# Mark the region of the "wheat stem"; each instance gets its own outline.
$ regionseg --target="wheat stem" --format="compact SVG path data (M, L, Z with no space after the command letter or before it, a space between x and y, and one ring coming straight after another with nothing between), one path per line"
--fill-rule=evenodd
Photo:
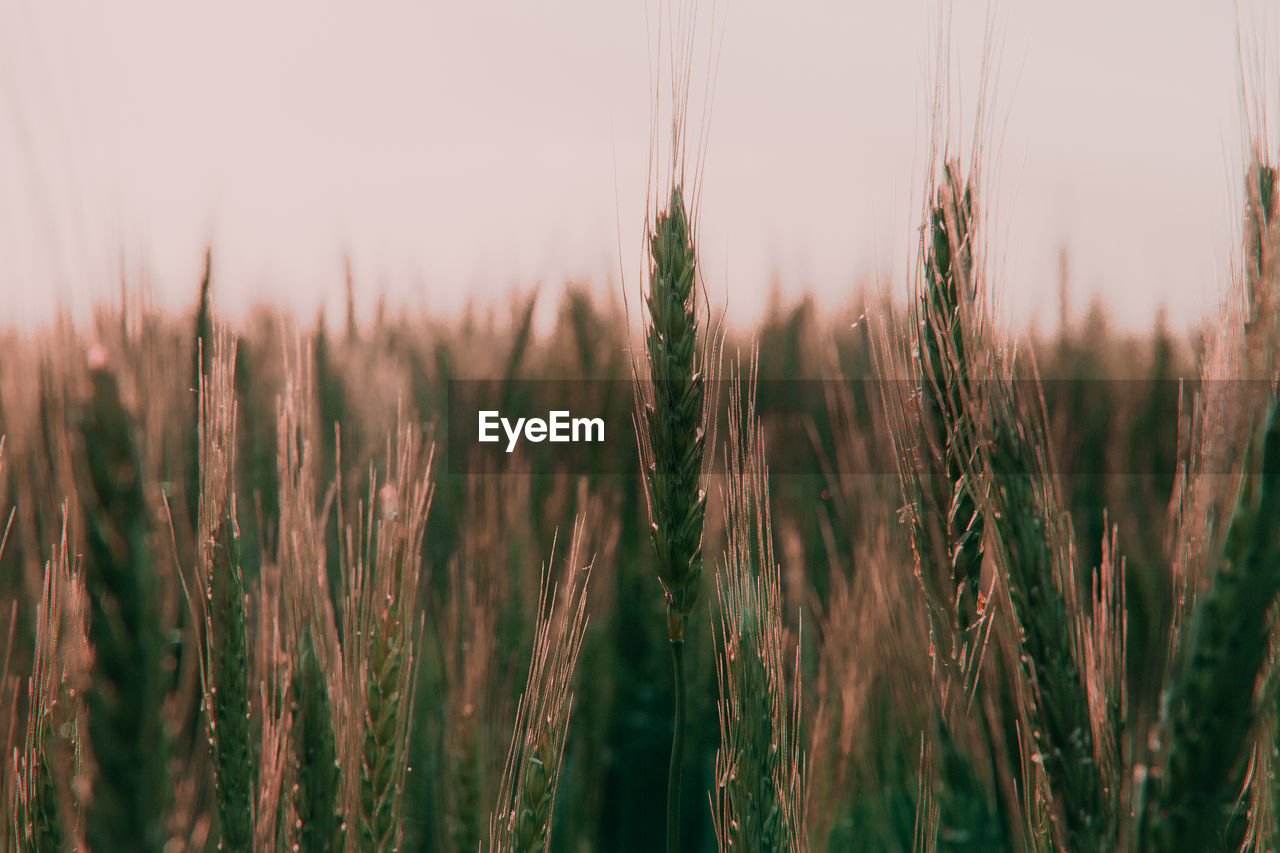
M686 682L683 655L683 642L671 642L670 647L673 664L675 698L673 732L669 766L666 807L667 811L666 843L668 853L679 853L680 792L684 745L687 721Z

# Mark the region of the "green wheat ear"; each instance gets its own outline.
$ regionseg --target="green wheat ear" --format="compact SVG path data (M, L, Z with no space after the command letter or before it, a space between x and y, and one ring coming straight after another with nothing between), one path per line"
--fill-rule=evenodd
M1168 753L1156 783L1154 798L1144 815L1143 849L1162 851L1205 849L1222 835L1238 799L1240 775L1252 743L1252 733L1259 713L1254 693L1266 663L1271 625L1268 616L1280 589L1280 405L1273 399L1264 420L1261 452L1252 454L1252 468L1245 471L1215 571L1206 590L1197 600L1187 634L1182 666L1174 673L1166 696L1164 726Z
M200 379L199 464L200 475L198 575L204 598L203 605L207 638L202 661L211 748L213 752L221 850L250 851L253 846L255 821L254 804L257 770L250 719L249 664L245 584L241 567L241 540L237 523L234 482L236 404L231 380L236 348L221 337L216 340L205 339L202 349L208 360Z
M648 241L652 261L647 306L646 349L652 388L636 393L643 406L643 427L638 430L658 575L667 603L667 631L673 663L675 708L667 794L667 851L673 853L679 849L679 798L686 711L683 647L686 622L698 599L701 583L705 491L701 488L706 438L705 377L699 368L696 305L696 252L681 188L674 186L668 209L658 213Z
M724 568L716 579L721 625L718 654L720 743L716 761L718 783L711 808L720 851L796 851L804 849L802 764L797 735L799 727L798 671L795 692L788 692L786 634L782 619L781 564L775 559L763 433L755 409L755 361L744 391L742 375L735 376L729 391L728 456L724 491L726 540Z
M918 574L928 601L932 636L942 667L960 682L966 702L974 696L990 625L979 605L984 519L974 495L976 485L967 468L976 450L975 425L971 397L976 376L970 350L981 343L983 332L974 277L973 244L974 210L972 184L959 178L957 164L950 162L943 165L943 184L936 188L929 215L928 239L924 254L924 287L915 307L920 347L919 364L925 465L910 469L904 483L914 503L912 537L920 562Z
M652 261L651 289L646 301L649 319L646 341L653 395L644 410L645 437L649 449L645 473L650 499L652 540L657 554L657 570L668 604L668 639L675 644L683 641L685 623L699 596L702 572L702 546L705 494L701 487L704 447L704 378L698 367L696 348L698 332L695 304L695 250L680 187L674 188L667 212L659 213L649 242Z
M402 695L400 681L404 652L401 624L396 614L388 614L374 635L369 654L369 664L365 690L368 717L362 747L362 771L360 789L360 822L362 848L372 850L396 850L396 836L399 831L396 788L402 773L398 761L404 752L398 743L400 705L408 698Z

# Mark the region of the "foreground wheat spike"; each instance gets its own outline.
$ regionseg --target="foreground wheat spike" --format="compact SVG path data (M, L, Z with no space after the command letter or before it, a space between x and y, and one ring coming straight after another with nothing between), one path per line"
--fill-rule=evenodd
M1114 834L1114 788L1104 797L1098 764L1098 754L1115 755L1104 743L1095 750L1095 728L1110 739L1112 729L1097 722L1080 659L1088 653L1072 606L1081 603L1071 562L1070 523L1060 507L1035 397L1024 397L984 327L981 306L983 276L974 242L976 207L971 181L961 181L954 163L947 162L933 195L923 253L924 280L913 317L919 399L901 393L888 401L903 490L910 510L918 573L928 606L935 659L941 670L941 726L949 725L956 698L967 706L975 696L991 631L993 607L982 605L979 583L985 551L991 547L1010 621L1002 627L1011 656L1012 715L997 721L980 715L978 728L991 746L1002 732L1036 760L1005 768L1020 777L1021 799L1050 796L1051 808L1026 811L1050 816L1056 842L1069 849L1094 849ZM1010 696L989 694L985 704L1000 709ZM1041 828L1029 822L1027 832L1038 834Z
M910 531L916 581L923 596L936 694L931 757L919 765L938 778L920 781L931 797L917 802L917 817L922 820L930 813L947 827L944 831L991 840L1000 832L1006 845L1019 834L1017 823L1008 819L1008 795L996 803L997 820L989 820L985 793L980 787L948 784L957 771L969 765L962 757L963 730L971 730L976 753L991 758L991 771L1017 770L996 757L1006 753L998 746L999 738L1017 739L1011 722L993 717L992 710L1004 704L1003 682L998 677L979 685L997 611L981 588L985 522L974 461L981 439L978 404L990 341L981 297L974 182L962 175L958 161L943 159L939 175L932 177L919 250L919 271L911 304L908 350L901 350L885 336L878 346L892 372L882 369L882 389ZM947 793L933 797L935 784Z
M413 617L418 597L422 544L432 491L429 476L432 455L422 453L419 432L401 417L394 443L388 443L388 483L379 490L376 477L371 479L368 513L354 531L345 528L345 569L349 585L344 647L344 669L349 679L348 695L364 697L362 719L352 721L362 735L349 743L348 767L358 768L358 778L349 783L358 790L356 848L373 853L398 850L401 837L401 799L407 767L408 741L417 660L414 652L421 632Z
M497 805L489 822L489 849L495 853L545 853L549 848L556 793L573 704L572 680L587 625L586 598L591 565L583 561L582 549L586 520L579 516L559 580L554 580L550 563L543 567L532 656L526 683L518 705L512 741L504 767Z
M676 704L667 800L667 846L670 853L678 849L679 796L686 712L683 648L686 623L700 592L702 569L702 542L706 495L702 485L705 443L704 374L698 362L698 326L696 312L696 257L693 237L680 186L673 188L668 209L658 214L648 242L652 262L647 307L646 349L651 380L649 393L644 396L640 441L658 575L667 601L667 630L673 661Z
M1257 140L1252 164L1247 175L1247 204L1245 221L1246 251L1244 304L1249 312L1246 319L1246 348L1251 351L1250 366L1258 378L1274 370L1277 311L1280 307L1280 271L1277 267L1277 247L1280 237L1277 233L1277 169L1269 163L1262 143ZM1248 769L1249 797L1248 822L1244 850L1274 849L1280 843L1280 825L1276 818L1276 808L1280 801L1280 751L1280 696L1276 691L1276 680L1280 674L1274 662L1278 656L1280 637L1273 627L1270 657L1273 662L1260 690L1264 702L1263 717L1252 763Z
M781 568L774 555L762 431L755 415L754 368L745 398L740 375L731 382L725 503L727 540L724 571L716 583L721 615L719 666L719 708L721 740L716 763L718 781L713 812L718 846L721 851L796 851L804 849L803 804L798 739L799 683L788 693L784 655L785 631L782 621Z
M200 484L197 572L197 588L205 634L201 665L210 740L213 756L221 849L231 851L250 851L254 843L256 767L250 719L249 655L245 584L240 566L240 542L234 489L236 404L232 385L236 343L221 335L202 344L210 349L206 372L200 378L199 460Z
M410 633L395 613L388 613L374 633L369 654L365 694L367 718L362 753L360 788L360 849L372 851L390 851L398 849L398 837L400 833L399 802L404 772L407 767L407 730L409 693L401 688L401 677L412 673L411 662L404 659L413 657L405 641Z
M918 311L925 421L935 424L923 448L924 470L906 478L917 490L916 503L925 516L915 520L917 550L933 561L944 558L943 580L922 574L935 640L941 646L943 666L960 678L967 701L975 691L990 628L989 615L979 611L979 579L985 550L984 537L989 537L1011 621L1006 627L1012 650L1018 727L1030 743L1022 749L1036 757L1020 774L1023 799L1046 789L1036 777L1043 773L1051 801L1052 833L1060 846L1073 850L1099 849L1115 836L1115 791L1104 792L1099 770L1093 707L1080 659L1086 652L1079 624L1071 617L1080 601L1072 561L1070 522L1060 504L1035 394L1024 397L1008 363L991 352L979 311L984 272L978 268L974 234L975 202L970 181L961 186L954 164L946 164L930 218L930 243L926 256L926 288Z
M1277 373L1277 342L1280 338L1280 270L1276 169L1264 144L1255 138L1245 182L1244 248L1239 290L1228 293L1220 322L1200 365L1202 384L1196 395L1186 457L1178 482L1172 571L1177 598L1169 644L1171 662L1186 667L1191 655L1192 624L1218 582L1215 575L1226 559L1222 528L1236 530L1241 509L1240 477L1259 476L1254 456L1258 451L1258 425L1266 419ZM1233 846L1241 844L1250 851L1276 848L1275 807L1280 789L1275 770L1276 699L1274 654L1263 654L1272 661L1258 688L1261 714L1249 764L1236 763L1230 772L1246 791L1233 806L1231 822L1216 815L1203 818L1218 824L1220 834ZM1166 696L1170 696L1184 674L1175 669L1167 674ZM1247 704L1232 710L1251 719L1256 709ZM1243 722L1222 720L1218 726L1237 729ZM1274 650L1277 640L1273 626L1269 643ZM1159 784L1148 779L1147 796ZM1209 789L1228 783L1213 779ZM1165 725L1174 709L1165 707ZM1217 794L1205 791L1210 802Z
M974 204L972 184L961 179L956 162L944 162L941 182L934 187L921 249L922 277L910 313L915 354L910 358L912 394L891 377L883 385L892 437L897 450L899 482L908 507L917 576L925 596L935 660L939 668L943 717L947 717L956 698L963 708L973 699L991 626L990 610L980 606L980 580L983 550L983 519L970 470L978 439L973 402L980 384L973 352L983 346L984 332L974 262ZM891 362L904 360L885 340L880 344Z
M971 184L959 182L955 165L946 163L930 216L925 289L919 300L923 399L926 407L924 421L931 432L925 441L930 463L920 477L921 507L914 524L917 546L933 564L924 570L931 575L949 569L950 588L945 593L949 612L936 614L938 619L950 618L951 624L936 633L950 668L960 673L966 696L972 696L982 655L982 625L979 608L983 521L973 493L974 484L966 478L965 464L974 451L971 418L966 406L974 371L969 349L980 344L972 244L973 201ZM925 529L935 519L940 522L941 531Z
M1077 581L1071 561L1069 520L1061 510L1044 436L1035 415L1038 403L1019 394L1022 385L1001 377L986 385L991 414L981 468L972 474L984 483L997 565L1002 575L1019 656L1014 669L1021 681L1017 693L1025 732L1052 797L1053 833L1059 845L1070 850L1103 849L1114 842L1116 828L1115 791L1104 791L1098 755L1115 753L1109 745L1096 743L1089 690L1081 660L1086 653L1078 625L1071 615L1078 607ZM1032 791L1031 780L1023 778L1024 789ZM1103 727L1109 739L1115 734Z
M343 849L346 838L346 816L355 805L348 785L344 786L337 735L347 731L349 704L346 700L342 657L327 579L324 511L317 511L313 419L315 408L309 358L299 352L290 368L285 391L279 404L278 461L280 496L280 555L283 577L282 604L289 630L289 646L292 657L292 808L296 822L294 842L303 853L319 853Z
M81 428L89 478L84 492L86 549L83 569L90 608L89 640L93 650L92 686L88 693L89 736L97 768L86 826L86 842L95 853L160 851L165 845L165 820L172 793L168 772L168 747L162 712L164 693L161 626L157 601L157 576L148 540L150 520L144 488L142 465L131 418L123 404L115 375L101 362L91 368L92 395L84 413Z
M1266 402L1262 384L1276 380L1280 335L1280 225L1276 166L1272 165L1263 149L1257 146L1245 180L1244 251L1240 289L1227 294L1219 326L1200 360L1201 387L1196 394L1186 459L1178 478L1172 570L1177 596L1172 632L1179 633L1197 594L1202 589L1216 556L1212 548L1221 532L1214 529L1214 520L1229 517L1235 504L1234 482L1217 474L1232 469L1244 455Z
M1250 738L1258 712L1255 693L1268 648L1269 613L1280 591L1280 436L1280 403L1271 401L1247 468L1243 473L1235 507L1209 587L1197 599L1185 639L1184 655L1168 686L1163 724L1167 746L1163 766L1156 778L1154 795L1144 814L1143 849L1159 851L1207 849L1222 835L1237 801L1239 776L1251 745Z
M681 189L674 188L667 211L658 214L649 242L652 263L650 291L646 300L649 316L646 344L653 393L644 410L645 474L650 504L652 537L657 554L658 573L668 604L668 638L674 645L683 642L685 624L699 595L702 572L702 543L705 493L701 487L704 445L703 414L704 384L697 357L698 327L696 312L696 259L693 240Z

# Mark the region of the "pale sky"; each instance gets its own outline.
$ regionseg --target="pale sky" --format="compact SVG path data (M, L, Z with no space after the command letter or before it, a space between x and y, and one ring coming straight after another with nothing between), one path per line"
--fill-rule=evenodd
M47 317L57 299L77 305L115 293L122 261L132 275L145 268L160 303L185 307L195 296L204 242L214 242L217 299L231 313L265 297L307 313L341 306L344 252L352 256L364 317L377 297L446 313L540 283L552 294L568 276L616 289L620 267L634 287L639 276L657 26L656 0L570 0L463 2L376 0L360 3L7 0L0 6L0 281L5 308L20 323ZM1223 0L1063 0L996 4L998 89L987 166L1005 299L1013 318L1056 323L1058 250L1071 251L1076 314L1097 291L1125 327L1147 328L1160 304L1183 326L1214 307L1231 261L1243 151L1236 8ZM788 294L810 288L827 304L841 304L861 281L877 279L900 289L910 261L926 163L927 115L940 18L936 1L719 0L715 30L704 0L698 56L719 50L701 200L702 262L708 285L739 322L754 318L776 275ZM956 0L951 51L965 68L980 60L988 4ZM968 135L977 80L961 72L957 129Z

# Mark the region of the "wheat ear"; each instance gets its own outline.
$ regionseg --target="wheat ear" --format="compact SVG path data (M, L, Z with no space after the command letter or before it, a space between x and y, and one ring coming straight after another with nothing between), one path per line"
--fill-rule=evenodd
M712 808L719 850L798 851L804 848L802 783L798 740L799 682L788 691L785 654L786 634L782 621L781 567L774 556L763 434L755 413L755 362L745 396L740 375L733 378L730 388L725 506L727 539L724 572L717 577L716 587L720 606L719 703L721 742L716 761L718 783Z
M696 257L694 239L680 186L674 187L667 210L658 213L647 243L651 259L645 342L651 383L640 395L641 412L638 427L658 576L667 602L667 632L672 656L675 688L675 713L667 798L667 845L669 853L678 851L680 782L686 721L686 691L683 650L686 623L700 592L702 573L702 542L706 495L702 485L706 439L705 376L698 359L699 332L696 308Z
M200 480L197 577L205 634L202 655L202 678L209 723L209 737L214 759L215 786L221 849L229 851L252 851L255 824L254 803L257 775L250 715L248 628L245 584L240 565L240 540L235 499L236 404L232 385L236 344L221 333L216 339L202 340L197 345L211 350L200 378L199 464Z
M376 853L398 850L401 837L401 799L407 767L409 730L417 660L414 652L421 629L414 616L418 594L423 536L432 492L429 476L432 455L422 453L419 432L401 417L394 443L388 447L389 482L379 490L376 478L371 478L368 514L354 532L344 529L348 599L344 652L349 695L364 697L359 742L351 744L348 767L358 768L357 849Z
M89 640L93 650L92 686L87 695L89 736L97 768L86 826L86 841L94 851L160 851L166 843L165 820L173 793L167 764L169 751L162 710L165 690L162 668L162 631L157 603L157 576L149 541L150 515L144 490L142 460L135 438L135 426L123 403L116 377L106 366L105 357L96 354L91 369L92 396L85 409L80 429L87 461L88 483L84 491L86 550L83 570L90 608Z
M526 682L517 710L513 737L504 768L498 802L490 822L490 851L519 853L544 853L549 849L555 798L573 704L572 680L587 623L586 608L590 563L584 563L581 548L585 533L585 519L580 517L575 525L570 547L559 581L554 581L550 563L543 567L532 658Z

